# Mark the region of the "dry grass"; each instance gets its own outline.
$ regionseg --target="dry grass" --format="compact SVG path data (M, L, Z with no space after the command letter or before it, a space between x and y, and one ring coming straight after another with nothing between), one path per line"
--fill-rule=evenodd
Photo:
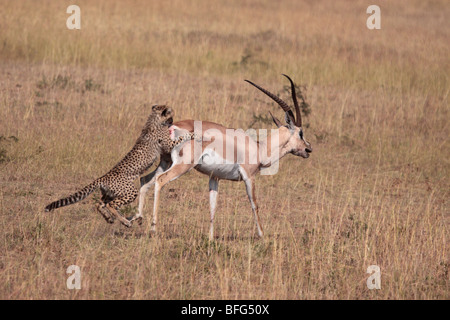
M365 26L367 2L361 1L317 2L311 1L227 1L227 5L202 1L129 2L112 4L108 1L78 2L82 12L82 30L70 31L65 28L67 2L45 1L2 1L0 45L0 217L0 299L90 299L94 298L169 299L449 299L448 221L449 205L449 44L448 5L443 1L381 1L382 31L368 31ZM207 179L194 171L164 188L159 235L150 239L144 232L145 226L127 229L117 224L108 226L93 207L91 199L46 215L42 209L48 202L68 194L110 169L132 146L150 110L142 104L168 103L175 108L177 119L191 118L214 121L236 128L248 128L256 116L279 110L242 79L249 78L287 97L281 72L289 73L297 82L307 85L312 112L307 121L306 137L312 142L315 151L307 161L290 155L282 160L278 175L258 177L258 194L266 239L256 240L253 220L243 184L222 182L216 224L217 240L211 243L206 240L209 225ZM382 290L367 290L365 269L372 264L382 267ZM74 263L82 269L82 290L66 290L66 268ZM253 127L271 128L270 124L258 122ZM146 209L146 217L150 216L151 196Z

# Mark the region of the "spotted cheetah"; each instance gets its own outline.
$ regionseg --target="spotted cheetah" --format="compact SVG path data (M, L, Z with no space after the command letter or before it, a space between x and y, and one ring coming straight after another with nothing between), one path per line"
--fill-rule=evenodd
M107 173L79 191L67 197L51 203L44 208L46 212L81 201L98 188L100 188L102 195L101 201L97 203L96 207L108 223L114 223L115 217L125 226L130 227L132 223L118 212L119 208L134 201L138 194L138 190L134 185L134 181L149 168L160 154L165 154L170 153L173 148L189 140L194 139L194 134L172 126L173 118L173 110L163 105L155 105L141 133L134 146L128 154Z

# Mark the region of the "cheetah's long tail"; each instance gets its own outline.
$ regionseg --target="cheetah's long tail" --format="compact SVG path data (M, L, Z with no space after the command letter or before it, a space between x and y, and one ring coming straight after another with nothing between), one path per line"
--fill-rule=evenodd
M48 212L58 208L61 207L73 204L82 200L92 193L94 191L100 186L100 182L98 178L97 180L96 180L79 191L65 198L60 199L51 203L45 207L45 211Z

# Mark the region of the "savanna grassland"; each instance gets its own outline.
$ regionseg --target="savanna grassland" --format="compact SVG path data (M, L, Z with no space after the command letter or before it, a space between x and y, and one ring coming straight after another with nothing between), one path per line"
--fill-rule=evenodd
M450 202L449 87L450 6L444 1L130 1L75 1L81 7L81 30L66 29L68 1L4 1L0 2L0 299L449 299L448 223ZM163 188L158 235L150 237L147 232L153 196L147 198L144 224L127 229L117 222L109 226L95 210L94 197L50 213L42 211L47 203L72 193L108 171L134 144L153 104L168 104L175 109L176 119L210 120L234 128L274 128L268 117L268 110L282 119L282 112L271 100L242 80L249 79L289 100L288 83L281 73L289 74L298 84L306 86L311 113L304 116L305 136L314 148L309 160L289 155L282 159L278 175L257 177L257 193L265 239L258 239L243 183L221 182L216 219L216 240L208 242L209 216L208 178L193 171ZM381 6L381 30L366 29L366 8L373 3ZM67 266L79 265L82 273L82 290L66 289ZM381 267L381 290L369 290L366 284L370 264ZM136 202L123 212L129 216L135 210Z

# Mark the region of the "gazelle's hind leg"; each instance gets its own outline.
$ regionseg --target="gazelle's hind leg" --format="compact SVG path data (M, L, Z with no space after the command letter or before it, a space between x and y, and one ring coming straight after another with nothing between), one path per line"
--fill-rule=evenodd
M168 161L162 160L156 170L143 177L141 177L140 182L139 198L138 213L129 219L130 222L136 221L141 226L143 219L143 211L145 203L145 198L146 194L150 188L155 182L157 176L164 172L168 168L170 163Z
M254 178L252 178L244 180L248 197L251 204L252 209L254 216L255 222L257 227L258 235L262 238L264 234L260 221L258 213L259 209L256 201L255 186L255 182Z
M209 181L210 202L210 224L209 239L211 242L214 238L214 220L216 209L218 190L219 180L212 177L211 177Z
M154 199L154 204L152 222L150 231L155 234L157 230L156 226L157 224L157 217L159 204L160 192L163 186L169 182L176 179L187 172L191 169L197 164L193 164L195 163L190 164L178 163L180 164L175 164L170 167L167 171L156 177Z

